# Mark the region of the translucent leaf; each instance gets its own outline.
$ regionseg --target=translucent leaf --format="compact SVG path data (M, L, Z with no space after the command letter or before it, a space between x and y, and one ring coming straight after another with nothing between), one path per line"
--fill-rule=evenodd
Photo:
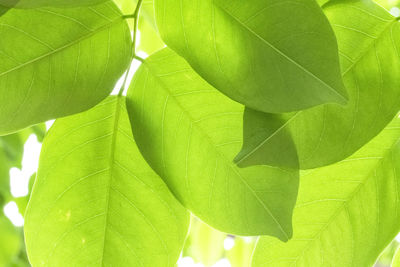
M239 169L232 161L233 156L239 151L242 138L242 124L243 106L229 99L207 83L178 55L166 48L148 58L136 73L127 97L127 105L136 141L144 157L153 168L164 180L179 200L198 217L214 228L223 232L242 235L272 235L287 241L292 234L291 225L292 208L296 200L298 181L298 171L266 166L260 166L243 169Z
M46 136L40 158L38 173L26 215L26 224L25 229L27 249L30 261L33 266L63 266L67 261L70 266L86 266L95 264L101 266L135 266L148 267L161 266L174 267L184 243L189 222L188 213L176 200L163 182L145 162L139 152L133 138L125 105L125 99L121 97L110 97L89 111L65 118L56 121Z
M67 7L86 6L98 4L108 1L109 0L0 0L0 6L2 5L6 7L21 8L29 8L46 7L50 6L61 7Z
M260 111L276 113L296 111L325 103L346 103L347 95L342 80L339 64L338 49L335 36L325 16L315 0L295 0L291 1L273 0L196 0L158 0L154 2L157 25L165 43L188 61L191 66L207 81L229 97L252 108Z
M294 212L293 218L294 238L285 244L267 237L260 238L253 256L253 267L270 266L278 267L283 266L311 266L315 267L334 266L372 266L383 249L390 243L400 230L400 190L400 182L399 178L400 168L400 119L396 118L383 132L352 156L336 164L327 167L301 172L299 195Z
M115 84L127 67L131 53L131 38L129 29L118 8L111 1L97 6L65 9L51 8L25 9L11 9L0 17L0 34L2 38L0 44L0 104L1 108L0 119L0 135L9 133L37 123L83 111L97 104L111 92ZM8 9L0 7L0 12Z
M342 70L344 81L349 93L349 103L344 106L329 104L293 113L276 115L272 114L264 114L247 108L244 117L244 147L235 160L239 166L243 167L258 164L267 164L290 167L299 167L305 169L320 167L337 162L351 155L378 134L393 118L400 108L400 23L384 9L370 0L358 0L352 1L339 0L331 1L324 6L324 10L334 29L338 39Z

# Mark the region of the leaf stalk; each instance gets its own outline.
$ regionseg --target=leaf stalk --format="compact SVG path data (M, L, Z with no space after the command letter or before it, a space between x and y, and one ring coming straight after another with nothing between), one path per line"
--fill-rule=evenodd
M136 44L138 25L140 8L143 1L144 0L139 0L137 4L133 14L123 16L125 17L123 18L133 18L134 20L133 36L132 45L132 54L130 62L130 65L127 71L125 76L124 81L120 89L119 88L118 96L122 96L122 94L126 85L129 73L132 67L132 60L135 59L139 60L139 61L143 62L144 60L136 55Z

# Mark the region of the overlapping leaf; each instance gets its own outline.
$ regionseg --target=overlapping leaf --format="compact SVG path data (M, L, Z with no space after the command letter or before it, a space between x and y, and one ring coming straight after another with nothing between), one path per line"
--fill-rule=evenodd
M0 6L2 5L6 7L21 8L29 8L46 7L50 6L61 7L69 7L86 6L98 4L108 1L109 0L0 0Z
M270 0L230 0L194 0L155 0L155 6L157 25L165 43L185 58L196 71L211 84L228 96L237 101L257 110L274 113L289 112L303 109L326 103L346 103L347 96L340 73L337 44L334 34L326 18L315 0L296 0L292 1Z
M177 202L164 183L152 170L142 158L133 139L125 104L125 99L120 97L110 97L92 109L84 113L57 120L46 136L41 154L38 173L27 211L25 231L29 258L32 266L65 266L66 261L70 266L163 266L170 267L175 266L185 239L189 221L187 211Z
M68 9L47 8L27 9L11 9L0 17L0 63L0 134L6 134L46 120L76 113L92 107L106 97L112 90L116 81L128 65L130 56L131 39L128 27L117 7L111 1L97 6ZM0 6L0 12L8 9Z
M272 235L287 241L292 234L291 225L291 215L297 194L298 172L267 166L261 166L239 169L231 160L240 148L242 136L242 117L244 107L221 94L197 75L183 59L169 49L164 49L149 58L136 73L127 97L127 106L136 142L145 158L157 173L162 177L178 199L197 216L213 227L225 232L243 235Z
M396 235L400 229L400 190L400 119L396 118L383 132L352 156L341 162L327 167L302 172L298 200L293 215L294 234L293 239L285 244L267 237L260 238L253 259L253 267L270 266L311 266L315 267L332 266L372 266L381 252Z
M400 108L400 23L380 6L369 0L357 0L353 1L337 0L324 4L324 11L334 28L339 44L342 72L349 95L349 104L342 106L329 104L298 112L279 115L261 113L250 109L246 109L244 119L244 145L242 150L236 158L236 162L241 166L247 166L255 164L271 164L281 166L295 166L300 165L301 169L313 168L330 164L341 160L352 154L379 133L393 118ZM285 150L279 149L283 144L292 144Z

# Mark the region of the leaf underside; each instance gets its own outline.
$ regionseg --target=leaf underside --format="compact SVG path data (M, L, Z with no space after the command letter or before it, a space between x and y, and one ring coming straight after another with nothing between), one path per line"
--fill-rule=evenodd
M163 266L170 267L174 266L182 249L189 223L188 213L176 200L162 181L142 158L133 139L123 97L110 97L87 112L56 120L45 139L41 153L38 173L26 215L25 231L27 248L30 261L33 266L64 266L66 261L70 266Z
M297 112L277 115L271 114L264 114L247 108L244 117L244 142L243 149L236 158L236 163L243 167L258 164L267 164L305 169L320 167L340 161L354 153L374 137L393 119L400 107L400 53L400 23L384 9L370 0L363 0L351 1L340 0L330 2L324 5L324 11L334 28L339 44L339 48L343 78L349 94L349 103L344 106L329 104ZM283 144L290 144L287 149L279 149Z
M165 43L188 61L195 71L216 88L231 98L252 108L260 111L276 113L295 111L326 103L338 103L343 104L347 102L347 94L341 79L336 38L326 18L315 0L296 0L292 1L270 0L230 0L193 0L155 0L154 3L157 25Z
M21 9L7 9L0 6L0 11L9 10L0 17L0 36L8 36L0 42L0 135L9 133L37 123L83 111L92 107L98 103L110 93L116 82L128 65L130 56L131 39L129 29L119 10L111 1L97 6L66 9L51 8Z
M400 196L400 183L398 176L400 169L400 119L396 118L393 122L386 127L378 136L352 156L345 160L331 166L302 172L298 200L293 214L294 236L288 243L284 244L267 237L261 237L254 253L253 262L253 267L270 266L350 266L372 266L381 252L392 240L400 230L399 222L400 218L399 202Z
M224 232L242 235L272 235L287 241L292 234L291 227L291 213L297 195L298 171L266 166L258 166L240 170L231 160L238 151L241 143L243 106L229 99L207 83L178 55L166 48L148 58L136 73L127 97L127 106L135 139L143 155L155 171L161 176L178 199L198 217L213 227Z

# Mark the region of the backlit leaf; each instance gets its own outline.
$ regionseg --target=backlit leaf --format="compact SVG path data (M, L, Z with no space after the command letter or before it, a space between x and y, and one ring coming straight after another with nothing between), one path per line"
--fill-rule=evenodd
M400 108L400 22L380 6L369 0L357 0L353 1L339 0L330 2L324 6L324 10L334 28L339 44L342 71L345 83L349 93L349 103L344 106L329 104L293 113L277 115L271 114L264 114L247 108L244 117L244 145L242 150L236 158L236 162L242 167L258 164L269 164L281 166L299 167L303 169L319 167L337 162L351 155L375 136L391 121ZM286 149L280 149L285 143Z
M337 43L333 31L322 11L315 0L295 0L291 1L273 0L196 0L154 0L157 25L165 43L188 61L191 66L206 80L229 97L254 109L266 112L278 113L299 110L326 103L346 103L347 96L340 73Z
M127 106L135 139L144 157L158 174L162 177L178 199L198 217L211 226L223 232L244 235L272 235L287 241L292 234L291 225L291 215L297 194L298 172L269 166L261 166L239 169L232 161L233 156L239 151L242 138L242 124L243 106L229 99L207 83L178 55L167 48L149 57L136 73L127 97Z
M283 266L311 266L315 267L336 266L356 267L365 266L372 266L381 252L392 240L400 230L400 190L400 182L399 178L400 168L400 119L396 118L383 132L352 156L336 164L323 168L305 171L301 172L299 195L293 216L294 238L285 244L267 237L260 237L253 258L253 267L270 266L278 267Z
M25 232L29 258L32 266L65 266L66 261L70 266L110 266L173 267L177 261L185 239L189 221L188 213L176 200L163 182L145 162L139 152L133 138L125 105L125 99L121 97L110 97L89 111L65 118L56 121L46 136L41 154L38 173L26 214Z
M0 0L0 6L2 5L6 7L21 8L33 8L50 6L61 7L67 7L86 6L98 4L108 1L109 0Z
M37 123L83 111L95 105L107 96L112 90L117 80L128 65L131 52L131 37L128 27L119 10L111 1L98 6L66 9L49 8L27 9L11 9L0 17L0 83L0 134L6 134ZM0 11L7 9L0 6Z

